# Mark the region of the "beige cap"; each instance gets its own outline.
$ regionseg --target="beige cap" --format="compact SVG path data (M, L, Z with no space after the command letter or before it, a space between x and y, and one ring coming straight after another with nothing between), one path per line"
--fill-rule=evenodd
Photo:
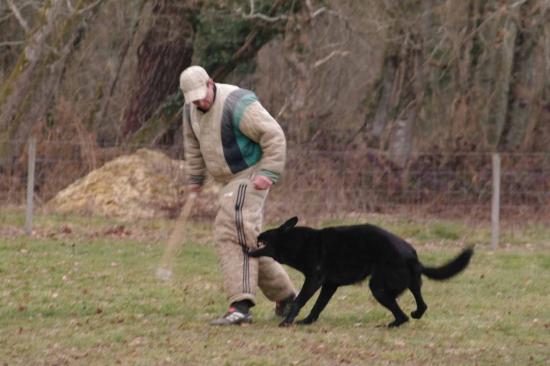
M208 74L202 67L198 66L190 66L183 71L180 75L180 88L184 95L185 103L189 103L205 98L207 94L207 83L210 78Z

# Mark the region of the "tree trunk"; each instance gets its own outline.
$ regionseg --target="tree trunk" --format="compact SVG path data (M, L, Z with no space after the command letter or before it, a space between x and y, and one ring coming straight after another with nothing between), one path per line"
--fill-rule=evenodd
M114 92L121 75L123 65L125 61L131 45L134 40L140 24L140 20L142 17L142 13L146 0L138 0L138 9L136 13L136 17L133 21L129 35L121 49L116 68L116 71L111 78L106 89L102 94L102 100L98 111L93 117L92 129L97 131L102 124L104 124L104 120L109 110L111 100L114 94Z
M420 65L421 61L420 51L417 47L421 40L419 35L412 33L406 36L411 38L410 43L405 44L400 56L401 62L396 79L401 80L397 94L394 100L396 116L394 120L394 129L389 138L389 157L399 166L404 167L410 158L413 142L413 133L418 114L419 107L423 104L424 84L423 72Z
M548 45L544 35L544 29L548 23L548 8L541 9L532 2L523 5L520 10L521 17L518 18L519 28L516 40L513 70L513 83L509 99L509 112L502 133L499 150L510 151L521 149L530 150L530 142L533 142L532 134L541 118L541 107L545 102L544 89L549 76L548 68L550 61L545 58L544 51Z
M39 121L48 117L57 96L57 89L64 75L66 63L70 55L82 39L85 33L84 20L94 15L100 3L92 0L83 0L78 2L72 12L65 8L66 2L61 0L52 0L45 3L43 11L44 17L41 25L30 35L14 69L0 91L0 141L11 141L15 144L3 144L3 149L0 153L0 159L7 166L11 166L18 155L21 148L30 134L33 126Z
M410 157L413 145L413 133L419 110L424 101L424 90L427 84L424 76L426 69L422 54L424 41L422 31L415 28L415 24L418 19L429 19L429 9L431 5L431 0L421 0L421 4L416 4L411 7L421 10L411 14L412 9L406 4L397 2L393 4L389 12L390 25L387 36L388 40L381 81L379 83L379 102L369 131L374 143L379 148L388 150L390 158L400 166L405 166Z
M519 19L519 6L514 6L509 10L509 14L504 20L499 36L503 38L499 40L500 44L501 52L498 53L498 60L495 60L497 67L495 85L495 102L493 106L494 124L492 127L494 137L491 144L495 150L501 149L504 144L504 140L506 133L506 129L509 129L509 109L511 98L511 87L513 82L514 60L516 53L516 43L518 30L515 19Z
M181 105L183 101L178 85L179 75L184 68L190 65L194 50L194 43L197 27L190 19L197 18L200 7L194 3L177 12L173 9L180 5L178 0L157 1L154 12L156 18L177 17L173 20L182 24L176 28L179 32L169 44L165 40L171 29L163 29L156 20L149 30L138 51L137 87L125 116L125 125L124 134L131 143L165 144L170 145L181 140L180 132L181 126ZM226 63L209 71L212 78L217 82L221 82L240 64L248 61L254 57L258 51L277 31L279 25L263 22L250 22L250 28L246 35L236 43L240 44ZM277 0L271 6L266 16L274 16L281 7L293 3L293 0ZM241 18L226 21L243 21ZM207 58L212 55L202 55Z
M63 0L55 0L47 2L42 10L44 14L43 23L29 36L24 49L19 56L18 60L10 75L2 87L0 94L0 104L2 108L0 112L0 141L6 141L24 139L30 130L30 122L22 116L31 105L36 108L34 96L38 91L38 81L44 76L46 65L42 65L47 48L46 41L55 30L55 22L59 20L63 7ZM14 145L3 144L0 153L0 160L10 166L24 141L14 141Z
M178 0L156 0L153 5L153 20L145 35L138 49L138 61L135 76L135 83L129 105L124 114L123 136L128 136L135 132L151 117L153 113L167 96L176 92L179 84L179 75L186 66L190 65L193 52L193 41L195 33L194 26L190 20L191 14L197 10Z

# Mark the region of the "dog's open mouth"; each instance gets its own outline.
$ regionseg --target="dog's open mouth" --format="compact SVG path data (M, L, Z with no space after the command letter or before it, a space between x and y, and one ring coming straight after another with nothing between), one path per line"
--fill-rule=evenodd
M257 249L261 249L265 247L266 245L266 243L262 241L257 241L256 248Z

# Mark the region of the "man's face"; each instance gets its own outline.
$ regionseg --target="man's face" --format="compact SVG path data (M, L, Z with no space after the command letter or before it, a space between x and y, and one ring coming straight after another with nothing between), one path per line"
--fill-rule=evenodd
M207 84L207 94L204 99L198 100L193 102L193 104L202 110L209 110L213 102L214 96L213 85L213 81L209 80Z

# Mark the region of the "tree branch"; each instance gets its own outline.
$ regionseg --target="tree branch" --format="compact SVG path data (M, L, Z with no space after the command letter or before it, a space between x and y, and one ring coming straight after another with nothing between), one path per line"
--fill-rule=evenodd
M210 76L215 80L223 80L236 66L238 62L248 57L252 54L257 51L257 46L254 45L254 42L260 34L262 29L262 26L256 24L246 38L242 46L235 52L230 61L214 70ZM272 5L268 16L273 17L279 7L289 0L276 0L273 5Z
M334 50L336 51L333 51L328 55L321 59L317 61L313 64L313 68L317 68L321 66L327 62L334 57L337 56L345 57L345 56L349 55L350 52L348 51Z
M73 5L72 4L71 0L66 0L67 7L71 13L75 11L73 10L75 10Z
M328 9L325 7L320 7L319 9L315 10L313 9L313 5L311 4L311 0L306 0L305 2L311 19L313 19L325 12Z
M3 42L0 42L0 47L18 46L24 44L24 41L7 41Z
M21 14L19 10L12 0L6 0L8 6L23 29L24 29L25 33L29 33L31 30L28 24Z
M272 22L273 23L278 21L281 20L287 19L287 15L282 15L275 17L270 16L260 13L255 13L255 2L254 0L250 0L250 13L242 16L246 19L261 19L268 22Z
M94 3L84 8L79 10L78 13L80 15L81 15L86 12L92 9L100 4L104 0L99 0Z

